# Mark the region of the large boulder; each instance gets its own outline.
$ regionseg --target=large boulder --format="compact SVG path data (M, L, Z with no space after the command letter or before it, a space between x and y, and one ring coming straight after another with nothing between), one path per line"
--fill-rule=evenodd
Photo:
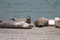
M38 19L37 19L34 23L36 27L41 27L49 25L48 24L48 19L46 18L40 18Z

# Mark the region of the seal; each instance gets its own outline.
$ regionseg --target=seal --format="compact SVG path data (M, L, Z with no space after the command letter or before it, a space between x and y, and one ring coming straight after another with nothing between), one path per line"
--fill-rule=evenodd
M13 22L0 22L0 28L17 28L26 29L30 29L34 26L23 21L15 21Z
M23 19L19 18L15 18L11 17L11 20L16 21L25 21L25 22L30 24L31 22L31 18L32 17L28 16L27 17Z
M40 18L36 20L35 19L34 23L36 27L43 27L48 25L48 19L46 18Z

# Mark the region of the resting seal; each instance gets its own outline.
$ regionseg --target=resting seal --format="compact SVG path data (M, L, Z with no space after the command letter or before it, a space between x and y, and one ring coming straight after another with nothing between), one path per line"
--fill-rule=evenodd
M16 18L11 18L11 20L16 21L25 21L25 22L30 24L31 22L31 18L32 17L28 16L24 19Z
M44 18L40 18L36 20L35 21L34 23L36 27L41 27L49 25L48 24L48 19Z
M26 29L30 29L34 26L23 21L16 21L14 22L0 22L0 28L19 28Z
M25 29L23 28L30 29L34 26L31 24L29 24L23 21L17 21L13 23L15 25L19 27L20 28L22 28Z

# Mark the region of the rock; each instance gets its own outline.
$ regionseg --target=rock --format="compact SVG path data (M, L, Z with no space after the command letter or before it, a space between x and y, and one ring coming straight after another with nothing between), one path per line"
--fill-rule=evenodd
M39 18L41 19L37 19L34 23L36 27L41 27L49 25L48 24L48 19L46 18Z

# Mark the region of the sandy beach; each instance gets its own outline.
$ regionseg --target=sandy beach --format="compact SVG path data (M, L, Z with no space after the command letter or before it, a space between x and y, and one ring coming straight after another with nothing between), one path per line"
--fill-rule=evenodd
M0 40L60 40L60 28L56 28L53 26L48 26L46 27L41 28L37 27L33 27L32 29L14 29L4 28L0 28Z

